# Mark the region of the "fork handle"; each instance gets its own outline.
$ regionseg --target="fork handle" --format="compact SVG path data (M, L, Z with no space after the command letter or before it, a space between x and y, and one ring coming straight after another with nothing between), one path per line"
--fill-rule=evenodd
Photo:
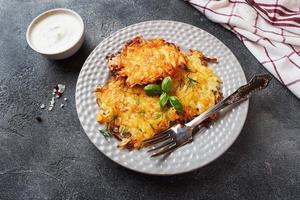
M252 78L248 83L242 86L226 98L207 110L197 117L195 118L191 121L185 124L187 126L191 128L195 128L197 126L212 115L218 112L224 108L230 105L236 104L243 101L247 99L255 92L263 89L267 87L269 83L272 78L271 75L265 74L261 75L257 75Z

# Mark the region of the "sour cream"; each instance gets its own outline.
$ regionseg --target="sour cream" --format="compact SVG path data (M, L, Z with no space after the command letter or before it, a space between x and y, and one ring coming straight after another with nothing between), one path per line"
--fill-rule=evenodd
M27 32L27 40L29 40L29 45L35 50L43 54L58 54L66 51L75 46L81 40L83 36L84 28L83 22L80 16L76 13L68 9L53 9L42 14L37 17L32 23L29 27Z

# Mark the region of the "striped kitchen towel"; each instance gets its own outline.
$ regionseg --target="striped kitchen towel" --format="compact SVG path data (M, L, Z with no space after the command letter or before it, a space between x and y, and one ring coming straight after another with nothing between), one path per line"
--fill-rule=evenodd
M283 84L287 87L300 99L300 0L214 0L185 0L205 15L211 20L221 24L226 28L230 30L237 35L237 36L270 73L271 73Z

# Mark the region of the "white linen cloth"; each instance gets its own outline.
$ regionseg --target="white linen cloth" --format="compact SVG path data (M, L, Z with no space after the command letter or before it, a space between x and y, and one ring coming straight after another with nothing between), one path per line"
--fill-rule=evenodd
M238 37L265 68L271 73L283 84L287 87L300 99L300 0L214 0L185 0L205 15L208 19L221 24L228 29L235 33Z

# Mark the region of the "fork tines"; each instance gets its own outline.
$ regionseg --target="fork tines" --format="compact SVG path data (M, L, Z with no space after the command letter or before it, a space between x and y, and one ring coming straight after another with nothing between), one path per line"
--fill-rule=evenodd
M153 145L164 141L171 137L171 136L168 130L166 131L165 131L156 135L153 137L149 139L143 140L143 143L145 147Z
M150 156L153 157L168 153L169 153L176 149L176 143L172 137L171 136L170 130L168 130L161 133L154 136L154 137L143 141L145 147L151 146L159 143L163 143L158 146L157 146L147 151L149 152L151 152L158 151Z

